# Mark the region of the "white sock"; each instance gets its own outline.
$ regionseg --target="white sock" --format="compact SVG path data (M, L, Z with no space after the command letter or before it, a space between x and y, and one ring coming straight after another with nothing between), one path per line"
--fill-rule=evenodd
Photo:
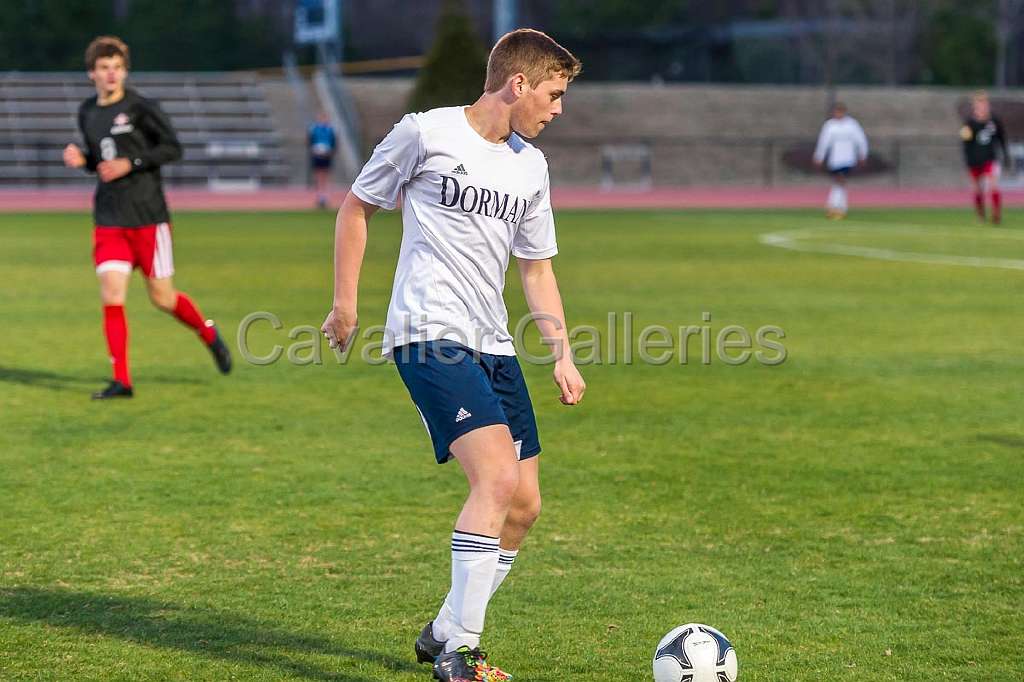
M439 615L440 619L449 621L433 631L436 639L440 635L447 635L445 649L446 653L462 647L477 648L483 629L486 609L495 579L499 556L499 538L463 532L456 530L452 536L452 581L451 588Z
M509 573L520 550L512 550L500 549L498 562L493 583L491 590L491 598L493 596Z
M434 639L440 642L445 642L450 638L454 625L454 613L451 606L452 597L450 591L441 606L437 615L432 622L432 632ZM492 598L511 570L520 550L508 550L499 548L499 556L496 570L490 593Z
M449 638L453 625L454 615L450 605L452 597L450 590L432 622L432 635L435 640L441 642L446 642Z
M845 187L838 187L838 204L837 209L843 213L846 213L848 208L847 199L847 192Z
M826 204L826 208L830 210L838 210L839 198L839 191L840 189L838 185L833 184L829 192Z

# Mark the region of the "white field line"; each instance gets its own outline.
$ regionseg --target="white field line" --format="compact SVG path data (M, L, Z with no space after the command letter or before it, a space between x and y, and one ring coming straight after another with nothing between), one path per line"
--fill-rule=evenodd
M792 230L761 234L759 238L760 244L802 252L831 254L900 262L920 263L925 264L1024 270L1024 259L1001 258L929 253L850 245L836 242L824 242L810 243L803 240L832 232L838 232L837 237L841 239L841 233L864 232L936 236L975 237L1002 239L1024 239L1024 233L991 230L983 228L974 233L962 232L942 232L924 227L910 226L896 226L880 224L876 227L864 223L846 228L824 227Z

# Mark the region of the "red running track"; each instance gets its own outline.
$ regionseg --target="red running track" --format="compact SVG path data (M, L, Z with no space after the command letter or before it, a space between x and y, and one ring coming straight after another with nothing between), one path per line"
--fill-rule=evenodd
M716 209L823 208L827 187L696 187L606 191L593 187L557 187L553 189L553 203L557 209L625 209L634 208L667 209L704 208ZM267 188L253 191L215 192L203 189L168 189L167 194L171 210L230 211L287 211L312 209L315 201L314 192L304 188ZM967 187L903 188L852 185L849 190L850 207L970 207L971 197ZM0 213L91 210L92 189L6 189L0 189ZM1003 189L1005 205L1024 206L1024 188ZM344 189L331 193L331 205L336 207L344 196Z

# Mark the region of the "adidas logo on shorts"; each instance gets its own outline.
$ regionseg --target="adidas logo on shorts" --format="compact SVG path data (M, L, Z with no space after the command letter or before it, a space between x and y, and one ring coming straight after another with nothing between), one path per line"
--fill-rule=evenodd
M460 407L456 417L455 422L458 423L472 416L473 415L464 408Z

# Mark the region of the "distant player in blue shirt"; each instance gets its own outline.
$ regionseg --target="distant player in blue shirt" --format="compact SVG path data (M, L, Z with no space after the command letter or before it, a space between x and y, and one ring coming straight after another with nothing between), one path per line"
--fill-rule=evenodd
M310 128L308 138L311 162L314 176L317 195L317 206L325 209L327 202L327 192L328 180L334 154L336 150L336 135L325 112L320 112L317 117L317 121Z

